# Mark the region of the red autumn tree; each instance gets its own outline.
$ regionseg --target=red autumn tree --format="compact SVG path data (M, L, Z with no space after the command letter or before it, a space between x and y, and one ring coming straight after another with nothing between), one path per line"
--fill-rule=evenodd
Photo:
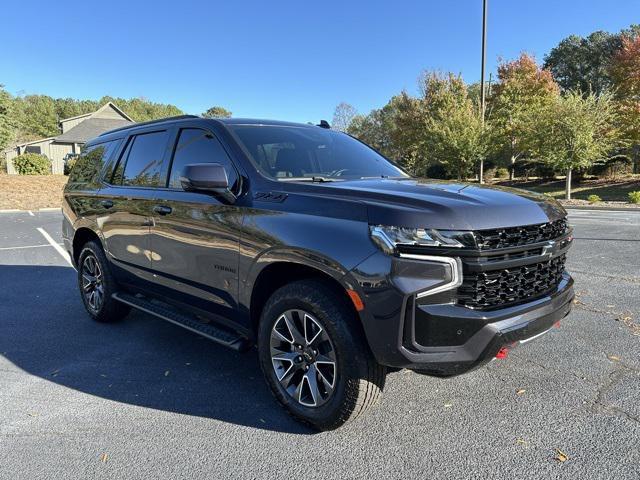
M541 68L536 62L535 58L523 52L518 59L501 63L498 68L498 82L494 88L490 100L490 120L494 128L494 140L496 149L507 152L510 158L511 168L511 179L513 179L516 160L527 152L529 144L529 137L535 126L535 116L539 111L552 105L560 90L550 71Z
M619 127L623 138L630 147L630 152L634 162L634 172L640 171L640 35L634 38L624 37L622 41L622 46L613 57L609 73L612 79L619 112Z
M624 37L622 41L622 46L613 57L610 72L616 92L616 96L621 99L640 101L640 36L634 38Z

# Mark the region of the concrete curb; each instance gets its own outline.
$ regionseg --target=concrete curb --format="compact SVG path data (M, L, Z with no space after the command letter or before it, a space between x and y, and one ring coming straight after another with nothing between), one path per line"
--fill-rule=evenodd
M594 206L567 205L563 205L564 208L568 210L587 210L610 211L640 213L640 208L634 207L627 207L629 208L621 207Z

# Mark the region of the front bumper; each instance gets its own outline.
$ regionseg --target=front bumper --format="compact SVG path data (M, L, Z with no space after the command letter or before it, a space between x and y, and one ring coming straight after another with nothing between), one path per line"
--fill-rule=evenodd
M569 314L574 297L573 280L568 274L564 274L561 282L552 294L529 303L490 312L476 311L453 305L418 306L416 310L424 314L454 323L474 321L484 325L461 345L424 347L418 344L412 339L408 345L400 343L399 348L400 352L408 362L404 367L416 370L430 375L447 376L460 374L478 367L492 360L503 347L509 348L540 336Z
M407 368L422 373L437 376L449 376L461 374L487 363L504 347L510 347L534 338L544 333L570 312L574 296L573 279L565 272L556 288L545 295L529 302L492 310L476 310L451 302L446 293L430 298L425 302L418 298L413 290L415 275L411 263L399 269L397 260L383 255L374 255L351 272L362 291L365 301L365 311L361 312L365 333L371 349L379 363L396 368ZM421 268L421 283L427 282L434 286L451 281L436 264L426 268L423 262Z

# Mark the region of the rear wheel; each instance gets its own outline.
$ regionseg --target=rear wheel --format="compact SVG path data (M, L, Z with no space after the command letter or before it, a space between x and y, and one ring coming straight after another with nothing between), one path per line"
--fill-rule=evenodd
M275 292L266 304L261 317L258 344L261 367L267 382L278 401L296 418L320 430L334 429L358 416L377 403L381 395L386 375L385 368L377 363L370 352L353 311L343 298L326 285L317 281L301 281L286 285Z
M101 246L97 241L93 240L86 243L82 249L78 261L78 283L82 300L89 315L95 320L101 322L111 322L119 320L126 316L130 310L128 306L113 299L111 295L117 291L117 285L110 272L108 263Z

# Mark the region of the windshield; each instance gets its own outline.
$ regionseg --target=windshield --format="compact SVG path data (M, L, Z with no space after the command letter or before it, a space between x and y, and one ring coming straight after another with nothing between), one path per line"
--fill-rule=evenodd
M311 181L328 181L349 180L373 177L408 177L404 172L368 146L345 134L327 129L299 126L237 125L228 125L236 137L249 153L256 166L264 175L275 180L284 181L306 180Z

